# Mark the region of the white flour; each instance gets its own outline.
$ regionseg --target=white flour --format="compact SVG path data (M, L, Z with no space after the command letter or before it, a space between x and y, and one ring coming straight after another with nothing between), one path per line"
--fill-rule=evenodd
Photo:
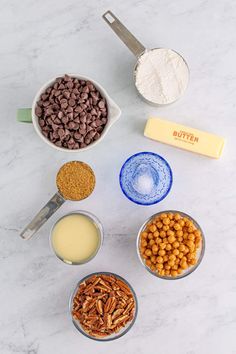
M183 58L176 52L170 49L161 48L159 49L155 49L145 52L139 59L135 74L136 82L136 86L141 95L149 101L158 104L166 104L174 102L183 94L187 86L189 78L189 70Z

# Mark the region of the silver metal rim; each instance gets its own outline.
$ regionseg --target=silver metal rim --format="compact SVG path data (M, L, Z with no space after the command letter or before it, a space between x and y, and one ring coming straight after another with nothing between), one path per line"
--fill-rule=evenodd
M137 237L136 244L136 249L138 257L141 263L147 271L158 278L168 280L176 280L181 279L189 275L197 269L201 262L205 253L205 236L199 224L189 215L181 211L175 210L165 210L154 214L145 221L139 230ZM145 262L142 257L139 250L140 238L142 232L145 228L148 223L155 217L160 215L163 213L178 213L182 216L184 217L188 217L201 232L202 236L202 244L200 252L198 259L197 264L189 268L182 274L176 277L162 276L161 276L156 272L152 271L145 263Z
M73 265L80 265L85 264L92 260L97 254L101 248L104 238L104 230L102 225L99 219L93 214L89 212L81 210L77 210L79 211L74 211L64 215L57 220L53 225L51 228L49 239L50 247L56 257L66 264ZM98 231L99 237L99 244L95 253L90 256L86 261L82 262L72 262L64 259L59 256L55 251L52 244L52 234L55 226L64 218L71 215L76 215L74 214L84 215L88 217L93 223L96 227L99 232Z

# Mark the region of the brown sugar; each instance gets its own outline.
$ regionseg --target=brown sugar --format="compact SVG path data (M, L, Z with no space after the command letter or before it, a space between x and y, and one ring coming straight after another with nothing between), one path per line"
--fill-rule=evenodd
M90 166L85 163L78 161L72 161L63 165L58 172L56 180L57 187L62 196L66 199L73 200L75 201L84 199L88 197L92 192L95 186L95 176L93 171Z

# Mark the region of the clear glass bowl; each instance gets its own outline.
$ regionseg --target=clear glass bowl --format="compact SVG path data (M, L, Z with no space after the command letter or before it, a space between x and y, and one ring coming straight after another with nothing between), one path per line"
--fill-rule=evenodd
M175 280L183 278L195 271L201 262L203 258L205 251L205 237L203 232L200 226L192 217L185 213L180 211L172 210L165 210L167 211L162 211L152 215L152 216L147 219L141 227L138 233L136 245L136 248L139 259L143 266L153 275L159 278L169 280ZM158 273L151 270L145 263L145 259L143 259L141 255L139 250L141 238L141 233L143 232L147 225L153 218L158 216L162 214L163 213L179 213L181 216L186 217L201 231L202 239L201 244L198 250L197 251L197 262L195 265L188 268L182 272L182 273L175 277L167 276L162 276L158 274Z
M100 249L102 245L104 236L104 232L103 227L99 219L93 214L89 212L82 210L78 210L64 215L55 222L51 229L49 243L50 241L50 247L53 252L57 257L59 259L65 263L71 265L79 265L84 264L90 261L96 256ZM85 260L81 262L73 262L69 260L62 258L61 257L55 250L52 243L52 237L53 231L56 225L64 218L71 215L83 215L89 218L95 226L98 232L99 242L96 250L90 257Z
M173 177L171 168L167 161L161 156L152 152L140 152L129 157L124 163L120 171L119 179L121 190L128 199L137 204L146 206L156 204L165 198L168 194L172 186Z
M132 287L125 279L118 275L114 273L108 272L96 272L88 275L81 279L72 293L70 297L69 304L69 310L71 317L73 323L77 330L85 336L91 339L98 341L111 341L119 338L126 334L131 328L134 324L136 320L138 311L138 303L136 294L133 288ZM114 333L106 337L102 338L97 338L90 335L86 332L84 330L81 325L79 321L74 319L72 315L73 303L73 299L76 294L81 283L91 277L95 275L112 275L117 278L124 282L130 289L134 298L135 304L135 311L133 319L129 322L127 323L125 327L121 329L118 333Z

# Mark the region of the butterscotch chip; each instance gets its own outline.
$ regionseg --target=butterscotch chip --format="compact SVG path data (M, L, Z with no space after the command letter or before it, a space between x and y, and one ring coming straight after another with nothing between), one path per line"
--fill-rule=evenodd
M85 163L78 161L73 161L65 164L61 167L57 175L56 180L57 187L62 196L66 199L73 200L80 200L84 199L89 196L92 192L95 186L95 176L93 171L90 166Z

